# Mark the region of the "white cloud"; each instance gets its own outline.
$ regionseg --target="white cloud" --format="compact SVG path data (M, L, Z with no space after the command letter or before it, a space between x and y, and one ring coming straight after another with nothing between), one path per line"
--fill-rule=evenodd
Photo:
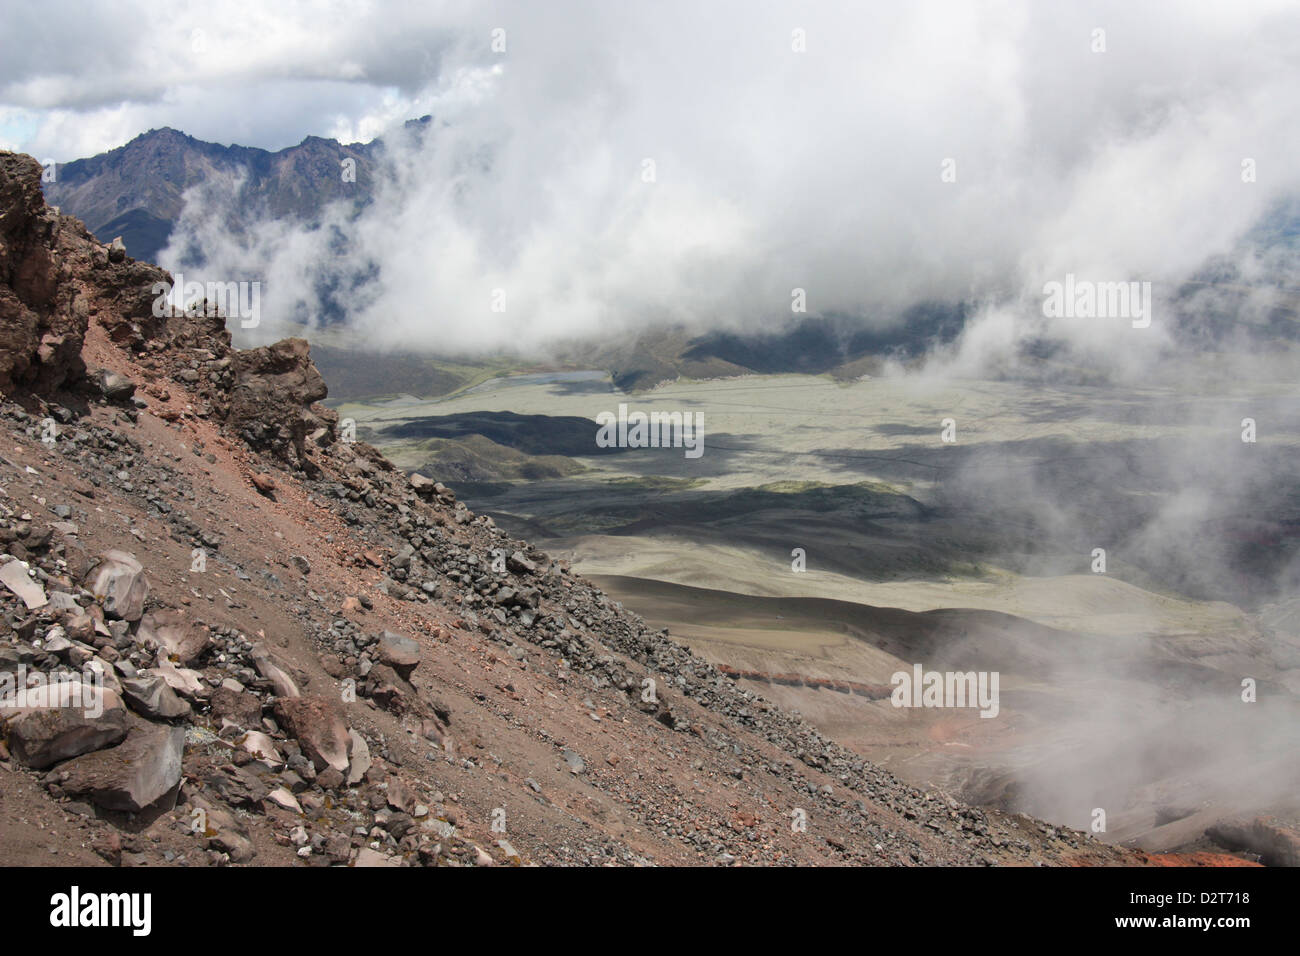
M883 316L920 299L989 300L995 326L970 336L986 349L1036 331L1036 290L1066 272L1170 282L1231 245L1275 199L1297 192L1300 128L1290 52L1300 39L1300 18L1284 3L1104 3L1048 9L1027 0L978 4L594 3L291 4L261 11L238 4L145 6L83 15L75 30L100 38L90 53L52 43L7 41L16 56L0 58L0 99L42 116L33 148L59 157L94 152L151 126L172 125L201 138L279 148L312 133L365 140L414 115L432 111L442 125L424 151L400 154L371 210L353 228L355 258L330 260L321 235L287 238L280 227L255 228L252 250L214 233L204 236L214 269L271 263L271 285L308 300L308 279L323 269L356 275L376 261L381 271L351 302L358 322L381 341L473 348L532 345L560 335L590 335L666 319L724 326L789 318L790 289L806 288L810 310ZM1112 333L1080 323L1067 333L1092 347ZM1256 159L1260 180L1248 187L1238 176L1242 157ZM943 160L955 160L957 182L940 182ZM506 313L489 311L496 288L506 290ZM208 51L195 56L189 39L203 28ZM643 160L655 161L656 183L641 182ZM505 54L489 47L497 27L505 30ZM806 53L791 49L795 29L805 31ZM1106 52L1092 52L1097 28L1105 30Z

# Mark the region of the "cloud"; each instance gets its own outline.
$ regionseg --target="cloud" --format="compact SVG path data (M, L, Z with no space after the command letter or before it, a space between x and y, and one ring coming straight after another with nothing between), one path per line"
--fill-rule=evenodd
M285 3L268 7L236 2L138 2L99 7L55 1L42 7L20 7L7 14L5 34L0 39L0 115L37 114L43 119L36 131L15 146L65 161L117 147L150 127L172 126L204 139L275 149L298 142L307 134L332 134L400 102L419 110L419 91L439 75L441 51L459 28L438 3L391 9L371 3Z
M89 57L53 41L35 12L24 28L49 42L14 42L0 61L0 101L45 117L34 139L43 152L119 139L164 122L204 138L279 147L312 132L367 139L418 113L434 112L437 130L420 145L393 152L375 202L356 222L327 210L321 220L348 235L351 252L339 257L334 229L289 237L279 224L254 225L241 236L185 235L182 245L203 247L208 268L230 272L261 262L285 302L313 311L313 283L326 274L350 287L351 318L375 342L451 349L534 348L559 337L621 334L662 322L732 328L788 321L793 289L805 289L810 313L846 313L887 324L915 301L962 299L978 305L961 354L1003 354L1043 331L1042 284L1070 272L1104 281L1147 278L1164 297L1211 256L1226 254L1280 198L1297 193L1300 137L1291 53L1300 37L1300 17L1282 3L1099 3L1050 11L1026 0L979 4L853 5L732 2L640 4L291 4L265 11L227 4L94 11L75 30L98 38ZM1086 349L1129 353L1162 346L1167 329L1138 338L1099 322L1050 329ZM1240 164L1253 160L1258 180L1243 184Z

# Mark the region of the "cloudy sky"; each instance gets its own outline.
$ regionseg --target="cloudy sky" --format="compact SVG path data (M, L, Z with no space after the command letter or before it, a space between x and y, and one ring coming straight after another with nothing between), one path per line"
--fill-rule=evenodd
M484 347L633 327L660 320L728 325L788 314L792 288L806 288L809 310L883 316L917 300L962 298L988 305L972 350L996 350L1022 334L1018 305L1064 273L1170 282L1238 246L1243 234L1282 199L1300 193L1300 15L1291 1L1142 3L850 3L733 2L303 3L141 2L25 5L9 12L0 45L0 145L60 161L101 153L152 127L172 126L202 139L279 149L312 134L365 141L413 116L435 114L441 132L424 152L398 158L371 214L351 230L367 253L332 269L365 273L365 260L382 262L381 276L357 293L356 318L382 338ZM268 262L280 302L310 300L309 281L325 254L321 242L269 225L237 241L209 235L209 260L227 274ZM485 313L494 289L506 289L511 308L503 315ZM412 302L430 305L413 320Z

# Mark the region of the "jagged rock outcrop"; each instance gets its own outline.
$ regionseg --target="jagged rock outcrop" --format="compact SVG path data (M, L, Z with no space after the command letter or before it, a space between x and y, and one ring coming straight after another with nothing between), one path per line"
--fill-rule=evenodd
M110 252L75 219L46 206L41 189L41 165L28 156L0 151L0 391L9 394L19 387L41 394L81 383L87 371L81 353L89 321L99 321L114 342L138 348L159 335L167 319L154 315L155 284L171 282L169 274L158 267Z
M1267 817L1223 819L1206 830L1206 835L1226 848L1258 854L1264 864L1270 866L1295 867L1300 866L1300 832Z
M101 369L89 378L81 353L90 322L102 327L111 342L147 357L178 384L193 390L200 403L195 413L224 423L256 449L269 451L284 464L312 471L307 442L326 446L335 440L337 415L317 403L328 395L325 382L310 360L308 342L292 338L259 349L233 350L225 317L200 310L189 312L155 308L164 287L170 289L173 279L165 270L130 258L121 248L101 245L78 220L47 207L41 192L41 166L31 157L0 151L0 393L11 394L18 389L42 395L82 385L111 401L126 401L134 394L134 383Z
M230 400L227 424L253 447L268 450L285 462L301 465L306 459L305 442L311 433L326 426L326 419L310 410L310 406L326 397L327 389L324 380L309 359L309 344L301 338L291 338L263 347L234 352L233 360L235 381Z
M87 314L86 306L59 277L64 265L59 262L55 251L62 217L45 206L40 187L41 167L32 157L0 152L0 391L10 393L19 385L38 391L48 391L84 374L81 352Z

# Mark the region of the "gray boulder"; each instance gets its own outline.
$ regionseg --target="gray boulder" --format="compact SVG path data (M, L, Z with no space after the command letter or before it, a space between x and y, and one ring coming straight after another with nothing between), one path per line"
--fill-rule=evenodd
M180 781L185 732L183 728L139 723L133 727L124 742L111 749L75 758L60 768L63 778L60 785L69 795L85 797L105 809L138 812L154 804L175 788Z
M84 585L100 603L107 617L130 621L140 621L150 588L141 564L134 555L124 551L113 549L104 553L85 578Z
M123 695L130 707L148 718L168 720L189 715L191 711L190 704L178 697L161 675L149 675L121 680Z
M117 744L128 735L128 714L121 699L114 691L73 680L26 689L22 698L10 697L0 703L0 725L6 729L11 750L17 760L27 766L42 769L64 760Z

